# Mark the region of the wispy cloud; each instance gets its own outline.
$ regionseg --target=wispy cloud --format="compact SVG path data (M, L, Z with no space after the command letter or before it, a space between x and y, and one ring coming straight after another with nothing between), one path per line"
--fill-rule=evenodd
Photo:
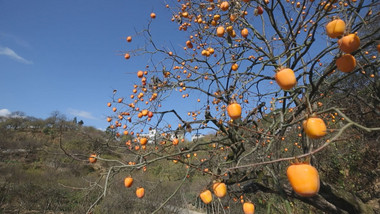
M7 47L0 47L0 55L4 55L10 57L12 59L22 63L29 64L33 64L33 62L24 58L20 56L14 51L11 49Z
M70 114L74 116L88 119L92 119L96 120L97 118L91 114L92 113L86 111L73 109L70 109L68 110L69 114Z
M7 109L0 109L0 116L3 117L7 117L11 115L11 112Z
M6 44L10 43L15 44L22 47L27 48L31 48L31 45L25 40L21 38L16 35L10 34L11 33L0 32L0 40Z

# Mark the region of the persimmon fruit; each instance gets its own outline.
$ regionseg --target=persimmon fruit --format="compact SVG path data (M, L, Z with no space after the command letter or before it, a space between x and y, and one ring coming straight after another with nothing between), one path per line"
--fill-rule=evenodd
M133 183L133 178L129 176L125 178L124 181L124 186L127 188L131 187Z
M336 38L342 36L344 33L346 26L344 21L340 19L336 19L330 22L326 25L326 31L327 35L331 38Z
M147 116L149 117L147 118L152 118L154 114L152 113L154 112L149 111Z
M350 54L346 54L340 57L336 60L336 65L339 70L346 73L350 72L354 70L356 66L356 61L355 57Z
M225 32L225 28L223 26L219 26L217 29L217 36L219 37L223 37L223 36Z
M191 41L187 40L189 41L186 41L186 46L191 49L192 47L193 49L193 43L192 45Z
M146 145L148 141L148 139L144 137L140 138L140 144L142 145Z
M220 4L220 9L223 11L227 11L229 8L229 2L227 1L225 1Z
M145 194L145 189L142 187L138 187L136 190L136 196L139 198L143 198Z
M306 134L307 136L313 139L317 139L322 137L326 135L327 132L325 131L327 130L326 126L324 122L321 118L315 117L311 117L309 118L303 122L303 126Z
M255 210L255 207L253 203L249 202L245 202L243 205L243 210L244 214L254 214Z
M219 198L224 198L222 197L226 196L227 192L227 188L225 183L221 182L217 182L213 184L213 191L215 195Z
M201 192L200 195L201 200L206 204L209 204L212 200L212 194L210 190L205 190Z
M143 71L142 72L141 70L137 72L137 74L138 78L142 78L144 74Z
M231 68L233 71L237 71L239 66L237 65L239 64L236 63L232 64Z
M287 177L294 191L299 195L305 197L310 197L315 195L318 193L320 186L320 181L318 172L315 167L311 166L310 164L302 163L300 164L294 164L290 165L287 169Z
M242 109L240 105L241 104L236 103L232 103L227 106L227 112L231 119L235 120L241 117Z
M340 49L341 50L345 53L347 53L349 54L357 50L360 46L360 39L357 35L356 33L353 33L346 36L345 36L338 40L338 44Z
M245 28L241 30L241 36L245 38L247 38L248 34L249 33L247 28Z
M149 112L147 109L143 109L142 112L141 110L142 116L147 116Z
M258 15L262 15L264 11L262 7L260 6L259 6L255 9L257 9L257 13Z
M92 163L96 163L97 159L97 155L95 154L91 154L89 158L89 162Z
M296 85L297 81L293 70L288 68L284 68L277 72L275 76L275 79L278 85L284 90L288 90L292 88Z

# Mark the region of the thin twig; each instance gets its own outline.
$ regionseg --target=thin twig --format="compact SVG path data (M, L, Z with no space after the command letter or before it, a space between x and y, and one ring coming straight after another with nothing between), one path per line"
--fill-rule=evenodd
M173 196L174 198L174 196L182 186L186 180L187 177L189 172L190 168L188 168L186 173L183 179L182 180L182 181L171 195L160 205L157 209L152 212L152 214L155 214L156 213L165 206L168 201L169 203L169 201Z

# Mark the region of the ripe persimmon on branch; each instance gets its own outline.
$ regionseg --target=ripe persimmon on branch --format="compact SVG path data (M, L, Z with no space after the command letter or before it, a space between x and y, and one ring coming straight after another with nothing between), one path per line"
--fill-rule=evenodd
M380 38L378 21L379 17L379 4L375 1L353 0L317 1L275 1L269 0L243 1L237 0L223 1L177 0L165 6L173 15L171 21L178 24L178 29L183 37L170 42L179 42L180 48L175 45L167 47L157 40L151 30L160 14L156 13L140 37L145 39L145 47L128 50L125 59L130 63L141 55L150 57L148 64L133 76L134 85L129 96L115 92L108 106L114 109L108 120L117 140L110 142L109 148L112 152L126 156L119 160L109 160L110 165L104 187L104 198L110 178L119 173L128 172L133 178L133 173L147 170L154 163L161 162L182 164L188 171L186 179L200 174L209 179L209 185L205 185L203 189L211 189L213 181L228 185L227 194L220 200L225 209L234 209L228 205L238 197L250 207L259 201L253 196L259 191L276 195L283 202L295 197L325 212L344 213L373 213L359 200L346 200L343 206L337 199L339 194L326 198L324 181L319 187L319 178L312 177L314 190L305 190L298 186L301 182L291 182L298 195L286 190L289 185L286 176L287 161L308 157L313 165L317 165L322 159L316 155L329 145L339 141L350 130L358 129L373 133L380 130L379 123L368 127L359 120L355 120L343 101L347 98L360 96L367 113L373 115L372 120L380 116L379 82L377 42ZM128 48L138 39L127 36ZM243 188L253 184L257 189L249 191ZM245 213L254 213L254 209L244 208ZM310 176L297 171L296 177ZM314 200L304 199L300 196L314 197ZM100 155L98 163L107 160ZM146 195L155 193L146 188ZM164 203L175 195L177 188ZM213 200L207 195L207 204ZM342 104L333 100L341 98ZM207 191L198 188L197 193ZM362 95L366 91L372 95ZM260 204L257 209L264 209ZM193 136L193 142L188 141ZM313 170L313 176L318 176ZM243 204L239 209L243 211Z

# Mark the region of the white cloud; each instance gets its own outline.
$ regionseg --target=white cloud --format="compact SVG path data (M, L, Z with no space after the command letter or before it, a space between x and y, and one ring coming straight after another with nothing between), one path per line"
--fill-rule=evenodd
M0 116L5 117L7 117L11 115L11 112L7 109L0 109Z
M28 42L21 38L15 35L9 33L1 32L0 33L0 39L2 42L9 43L14 43L19 46L27 48L31 48L31 46Z
M33 64L33 62L29 60L27 60L24 58L20 56L14 51L11 49L7 47L0 47L0 55L5 55L11 58L12 59L22 63L29 64Z
M92 119L96 120L97 118L93 116L90 112L79 110L74 109L70 109L68 110L69 114L70 114L74 116L88 119Z

